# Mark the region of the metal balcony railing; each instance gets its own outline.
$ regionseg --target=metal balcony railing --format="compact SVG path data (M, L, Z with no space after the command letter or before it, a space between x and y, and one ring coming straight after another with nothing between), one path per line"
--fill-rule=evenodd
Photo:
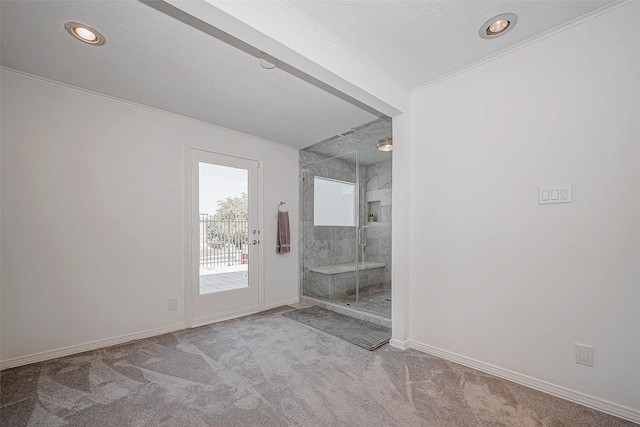
M244 264L248 263L247 248L249 234L248 229L248 219L215 218L209 214L200 214L200 268L209 268L221 266L232 266Z

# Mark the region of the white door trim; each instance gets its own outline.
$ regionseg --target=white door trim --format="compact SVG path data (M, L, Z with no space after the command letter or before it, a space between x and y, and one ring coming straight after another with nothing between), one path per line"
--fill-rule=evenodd
M191 319L191 327L196 327L231 319L256 313L261 311L261 305L258 304L237 308L201 316L196 316Z
M263 167L263 159L237 152L222 150L205 142L201 143L185 142L184 147L185 160L184 175L185 182L184 189L185 193L184 202L184 266L184 302L185 328L191 328L256 313L264 310L265 293L264 286L264 250L265 244L262 240L258 248L258 289L259 301L257 305L245 307L211 316L202 316L197 319L193 319L193 296L191 259L192 253L191 229L192 225L192 196L191 192L192 168L192 160L191 156L192 150L199 150L231 157L235 157L258 162L257 172L259 193L258 198L258 230L264 230L264 207L263 198L264 190Z

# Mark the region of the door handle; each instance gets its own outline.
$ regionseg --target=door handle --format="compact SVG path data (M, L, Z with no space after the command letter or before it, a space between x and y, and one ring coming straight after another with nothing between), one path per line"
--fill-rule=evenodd
M367 226L361 226L361 227L358 231L358 235L359 245L363 247L366 246L367 238Z
M363 246L366 246L367 242L367 226L365 225L366 226L362 226L363 230L364 237L363 242Z
M260 241L258 240L252 240L252 245L256 245L260 243Z

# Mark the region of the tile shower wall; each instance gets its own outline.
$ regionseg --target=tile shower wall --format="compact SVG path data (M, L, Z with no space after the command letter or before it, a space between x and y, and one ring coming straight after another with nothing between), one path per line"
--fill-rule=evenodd
M356 241L356 227L313 226L314 184L314 177L319 176L344 181L355 182L355 164L348 160L339 159L301 150L300 156L301 181L300 186L301 216L299 237L301 250L300 263L300 285L306 295L335 300L353 293L355 289L355 272L330 275L309 271L310 268L329 265L355 263L356 255L361 253ZM360 288L367 286L378 287L391 284L391 160L359 168L360 196L360 225L368 225L368 237L363 260L384 263L386 267L360 271ZM367 222L372 201L376 206L376 222Z
M372 277L369 283L360 283L361 289L368 284L373 286L390 285L392 265L391 256L391 211L392 173L392 160L366 166L366 202L368 213L374 211L376 222L367 222L367 243L365 249L365 261L385 263L384 269L377 269L377 277Z
M316 176L350 182L356 182L356 168L355 163L310 152L300 151L301 184L300 188L301 214L299 239L302 252L300 258L300 277L305 295L331 299L341 298L347 292L355 288L355 273L347 273L329 276L324 274L308 271L311 267L339 264L355 263L357 246L356 239L356 227L320 226L316 227L313 223L314 195L314 177ZM366 182L366 168L359 168L360 182ZM365 219L363 213L361 221Z

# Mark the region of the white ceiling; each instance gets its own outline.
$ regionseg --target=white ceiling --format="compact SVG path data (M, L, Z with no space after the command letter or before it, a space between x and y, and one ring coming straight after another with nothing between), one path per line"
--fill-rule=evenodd
M285 72L278 68L267 70L260 67L257 58L137 1L2 1L0 5L0 59L3 66L96 92L157 108L250 134L300 147L304 147L332 136L358 125L374 120L377 116ZM94 27L106 37L106 44L99 47L87 45L72 38L62 26L67 21L78 21Z
M311 1L287 1L288 5L308 17L353 48L408 87L413 89L490 55L612 3L612 1L560 1L473 1L451 0L424 1L382 1L378 0L358 1L315 0ZM515 13L519 20L510 32L501 37L490 40L480 38L478 34L481 25L489 19L502 13Z
M149 106L298 147L305 147L376 119L378 113L343 96L339 97L296 77L280 68L265 71L257 62L258 51L250 46L239 49L138 1L14 1L0 0L0 62L3 66L100 93ZM330 33L410 90L522 41L602 7L612 1L467 1L451 0L429 1L314 1L280 2L284 7L325 34ZM488 18L506 12L517 13L519 21L516 27L503 37L493 40L480 39L478 28ZM62 26L67 21L78 21L93 26L104 34L107 43L100 47L89 46L71 38Z

